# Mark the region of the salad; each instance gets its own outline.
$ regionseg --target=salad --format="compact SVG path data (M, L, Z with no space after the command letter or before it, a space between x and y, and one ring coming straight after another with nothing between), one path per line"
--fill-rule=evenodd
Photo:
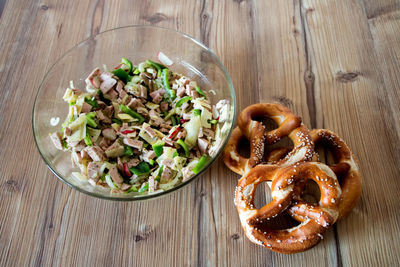
M69 113L60 130L51 134L50 138L57 149L71 152L71 159L73 166L79 168L79 172L71 173L77 179L87 181L94 186L109 187L114 194L119 192L147 194L169 189L197 174L206 166L211 157L215 155L220 144L221 134L224 130L224 124L228 119L229 100L221 100L213 106L206 92L199 87L196 82L168 68L174 63L160 51L158 58L163 64L149 60L134 66L130 60L123 58L118 66L111 70L102 71L98 68L94 69L86 79L86 91L75 88L72 81L62 98L69 104Z

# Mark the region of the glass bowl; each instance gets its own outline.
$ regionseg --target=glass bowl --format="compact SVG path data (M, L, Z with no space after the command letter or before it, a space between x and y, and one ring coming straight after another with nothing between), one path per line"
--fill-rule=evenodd
M34 137L39 152L49 168L60 180L79 191L95 197L113 200L124 200L128 201L150 199L163 195L181 188L201 175L215 160L223 150L229 138L235 121L236 107L236 101L235 94L231 79L224 66L214 53L202 43L185 34L169 29L151 26L127 26L106 31L85 40L66 52L50 69L44 77L37 92L33 109L32 122ZM123 57L129 58L135 65L147 59L156 60L157 51L161 51L174 61L171 70L189 77L197 82L205 91L214 90L215 94L208 94L213 104L224 98L230 101L229 118L226 124L226 130L212 158L201 172L184 182L168 190L151 194L138 194L111 193L110 189L99 186L94 187L85 181L80 181L71 176L71 172L79 170L72 167L70 153L58 150L54 147L48 134L60 129L61 125L68 113L68 104L62 98L72 79L76 88L85 89L85 79L95 67L102 69L103 64L110 67L117 65ZM53 118L59 118L59 123L55 127L49 122Z

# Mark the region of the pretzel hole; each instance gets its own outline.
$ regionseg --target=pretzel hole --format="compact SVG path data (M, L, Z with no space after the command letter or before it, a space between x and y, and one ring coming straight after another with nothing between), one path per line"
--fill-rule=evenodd
M284 211L276 217L264 222L260 223L257 227L261 230L281 230L291 228L301 224L295 220L288 214ZM254 206L258 209L264 206L272 201L270 186L267 184L271 182L263 182L257 185L256 191L254 195Z
M308 180L306 183L306 185L302 193L301 198L308 203L313 204L318 204L319 201L321 197L321 194L320 189L317 183L313 180Z
M268 158L267 157L271 151L277 148L288 147L292 149L294 148L294 144L292 140L287 136L282 137L279 141L275 143L270 145L266 145L265 148L264 154L264 158ZM283 156L282 160L284 158Z
M245 138L241 138L238 145L238 151L239 155L240 155L245 158L249 158L250 156L250 142Z
M267 132L278 128L279 127L277 123L272 119L268 117L261 116L259 117L252 118L253 120L261 122L264 125L265 129Z
M317 153L319 157L319 161L329 166L335 165L338 161L338 157L328 145L322 142L318 142L316 145L315 150Z

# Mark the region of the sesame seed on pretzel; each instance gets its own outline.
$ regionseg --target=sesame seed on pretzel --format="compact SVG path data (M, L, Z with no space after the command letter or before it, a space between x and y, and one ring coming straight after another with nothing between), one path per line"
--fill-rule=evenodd
M274 251L284 253L294 253L303 251L317 244L322 238L322 234L326 231L327 227L336 222L339 213L338 207L341 190L336 177L332 170L324 164L316 162L302 162L283 168L276 165L259 165L253 168L240 179L235 194L235 204L237 208L242 226L247 236L252 242L266 247ZM298 188L299 184L309 179L314 180L320 188L321 196L318 205L314 205L298 200L296 196L300 195ZM277 230L270 229L265 222L288 210L300 224L297 226L289 229ZM254 196L257 185L265 181L272 181L271 191L272 201L260 209L254 208Z
M349 214L353 208L354 208L360 197L362 189L361 175L356 161L353 154L347 144L335 133L329 130L323 129L313 129L310 133L312 139L315 144L321 144L326 148L331 151L337 163L335 165L329 166L338 177L342 192L339 208L339 219L340 219Z
M238 125L234 130L223 154L223 159L227 167L238 174L243 175L253 167L259 164L263 161L265 144L272 144L287 136L293 141L294 147L287 155L275 164L287 166L296 162L311 160L313 155L314 147L310 137L307 127L301 123L301 119L290 112L290 110L283 106L278 104L266 103L261 103L252 105L243 110L239 116ZM256 117L268 117L272 119L278 124L278 128L267 132L261 122L252 119ZM250 158L245 158L239 154L239 143L243 138L247 138L250 142Z

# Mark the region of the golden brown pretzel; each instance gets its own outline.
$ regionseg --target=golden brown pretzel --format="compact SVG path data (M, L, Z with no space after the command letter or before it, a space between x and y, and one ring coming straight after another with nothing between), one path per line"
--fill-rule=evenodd
M349 214L360 198L362 188L361 175L357 163L352 152L345 142L336 134L330 130L322 129L313 129L310 133L312 139L315 144L322 144L332 151L336 164L330 167L338 177L342 192L339 208L339 219L340 219Z
M285 158L276 163L283 166L287 166L296 162L311 160L313 155L314 147L310 137L307 127L302 124L300 118L291 113L289 109L279 104L265 103L261 103L252 105L243 110L239 116L238 125L234 130L223 154L223 159L227 167L238 174L243 175L252 168L263 161L264 151L264 145L273 143L279 141L282 137L287 136L293 141L294 147L292 151L288 153ZM261 116L272 118L278 124L278 128L267 132L261 122L252 119ZM239 142L243 138L247 138L250 142L250 158L245 158L240 155L238 151Z
M327 228L335 222L338 216L338 207L341 190L335 175L331 169L322 163L314 162L299 163L283 168L273 165L259 165L253 168L239 180L239 183L235 193L235 204L237 208L242 226L247 236L252 242L266 247L274 251L284 253L294 253L303 251L315 245L319 242ZM300 193L297 189L298 182L308 179L312 179L317 183L321 191L321 197L318 205L312 205L301 201L297 201L293 198ZM290 229L280 230L274 230L270 229L266 226L265 221L270 219L285 211L288 207L294 218L300 221L300 225ZM259 209L254 207L254 195L258 184L265 181L272 181L271 193L273 201ZM293 205L292 201L296 201Z

